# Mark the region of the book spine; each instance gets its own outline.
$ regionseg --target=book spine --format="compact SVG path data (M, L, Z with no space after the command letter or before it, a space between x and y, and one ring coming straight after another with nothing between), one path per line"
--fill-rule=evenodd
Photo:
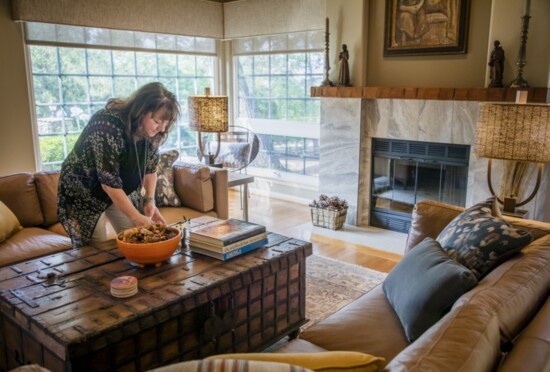
M267 233L262 233L248 238L246 238L235 243L225 246L214 245L190 239L190 244L196 247L213 251L219 253L227 253L233 250L243 247L247 245L263 239L267 238Z
M196 234L193 232L190 233L190 240L207 243L218 246L226 246L244 239L266 232L265 226L258 226L257 228L247 231L240 235L231 237L225 240L209 237L204 235Z
M224 254L223 259L225 261L237 256L238 256L256 249L261 247L267 244L268 240L267 239L263 239L261 240L256 242L240 248L234 250L230 252Z
M239 248L227 253L218 253L205 249L199 248L193 247L195 246L190 246L190 250L195 252L209 256L221 260L226 261L230 259L251 251L262 247L268 243L268 238L261 239L263 240L255 242L243 247Z

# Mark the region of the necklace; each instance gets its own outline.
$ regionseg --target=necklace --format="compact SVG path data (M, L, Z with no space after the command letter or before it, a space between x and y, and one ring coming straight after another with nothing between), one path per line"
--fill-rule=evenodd
M144 168L143 172L143 176L141 171L139 155L137 149L137 141L134 141L134 146L136 157L136 161L138 168L139 175L141 188L140 189L140 193L141 197L145 197L146 195L146 191L143 182L144 182L144 178L146 171L146 164L147 158L148 144L146 140L145 142L144 157L143 165L144 164L143 168Z

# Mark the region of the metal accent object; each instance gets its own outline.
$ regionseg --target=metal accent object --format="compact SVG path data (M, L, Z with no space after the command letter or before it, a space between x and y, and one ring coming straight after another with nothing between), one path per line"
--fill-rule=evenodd
M329 54L329 18L326 18L325 42L325 64L324 68L325 72L324 75L324 79L321 85L322 86L334 86L334 84L329 78L330 63Z
M517 60L515 65L518 67L517 71L517 75L510 85L510 87L517 88L528 88L529 86L528 82L523 78L523 71L524 67L527 63L526 56L526 47L530 16L528 14L522 16L522 21L521 42Z

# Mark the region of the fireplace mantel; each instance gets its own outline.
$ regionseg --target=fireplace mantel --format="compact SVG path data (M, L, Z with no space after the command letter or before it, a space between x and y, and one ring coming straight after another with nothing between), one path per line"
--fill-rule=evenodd
M515 102L516 96L517 88L423 88L401 87L330 87L311 87L311 97L342 98L386 99L405 99L430 100L482 101L503 102ZM546 103L550 102L550 88L546 87L539 87L535 88L528 88L528 102L533 103Z

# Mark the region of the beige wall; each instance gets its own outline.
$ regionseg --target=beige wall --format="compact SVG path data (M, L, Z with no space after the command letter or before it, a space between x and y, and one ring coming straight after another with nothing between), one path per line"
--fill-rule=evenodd
M11 19L11 8L8 0L0 0L0 110L2 114L0 120L0 170L0 176L17 172L34 172L36 168L34 154L33 139L27 83L22 32L19 24L14 23Z
M491 4L490 0L471 0L468 46L467 54L410 56L383 57L385 13L385 1L370 1L369 16L367 70L367 86L422 87L484 87Z
M550 87L550 0L532 0L531 4L526 56L527 64L524 68L524 77L531 87ZM523 0L498 0L493 2L491 12L491 20L487 60L493 47L494 40L499 40L505 52L504 84L509 84L517 75L517 69L516 62L520 45L521 25L520 17L523 12ZM489 72L485 83L489 82Z
M365 85L366 73L366 55L367 49L364 44L366 37L368 13L368 0L326 0L326 15L329 19L329 28L330 36L329 49L330 65L329 78L335 83L337 83L338 77L338 72L339 54L341 50L341 45L346 44L348 48L350 56L349 63L351 84L357 86Z
M514 78L517 72L515 65L520 43L521 27L521 17L524 0L471 0L468 46L467 54L431 56L383 57L385 10L385 1L371 0L369 4L369 17L368 36L365 41L367 52L367 74L366 85L371 86L449 87L482 87L487 85L489 73L487 62L495 39L500 40L506 54L506 63L504 75L504 84L509 84ZM531 17L527 46L527 63L524 76L532 87L549 87L550 77L550 46L548 40L548 35L550 28L550 0L531 0Z

